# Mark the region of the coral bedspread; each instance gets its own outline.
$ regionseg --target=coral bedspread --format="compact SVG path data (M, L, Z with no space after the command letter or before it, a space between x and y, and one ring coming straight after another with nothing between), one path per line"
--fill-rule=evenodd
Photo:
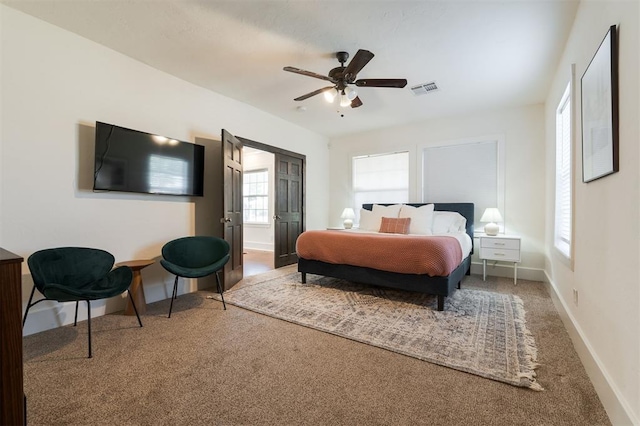
M445 236L401 235L393 234L355 233L340 231L306 231L299 236L297 242L297 253L299 257L310 260L316 260L333 264L343 264L405 274L426 274L430 276L447 276L462 262L462 250L459 243L455 238Z

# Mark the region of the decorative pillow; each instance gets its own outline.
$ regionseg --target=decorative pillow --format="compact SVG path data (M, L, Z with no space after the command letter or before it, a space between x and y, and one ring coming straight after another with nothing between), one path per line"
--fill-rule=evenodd
M382 217L381 224L379 232L382 233L408 234L411 221L411 218L392 218Z
M371 211L363 209L360 209L360 216L359 229L368 231L379 232L381 221L383 216L397 218L401 205L385 206L374 204Z
M401 204L397 204L388 206L378 205L380 204L374 204L372 209L373 213L380 217L397 218L399 214L400 210L402 206Z
M466 232L466 218L457 212L441 211L434 211L433 224L432 228L433 234L442 234L456 232Z
M406 205L402 205L399 215L400 218L411 218L410 234L432 235L432 230L434 210L434 204L428 204L423 206L417 207Z
M371 211L361 208L360 210L359 229L369 231L379 232L380 226L381 218L378 217Z

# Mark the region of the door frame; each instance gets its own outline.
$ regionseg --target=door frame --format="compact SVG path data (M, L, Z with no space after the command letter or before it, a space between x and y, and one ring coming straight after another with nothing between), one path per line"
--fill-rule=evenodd
M244 146L249 147L274 154L281 154L300 159L302 162L302 213L301 217L302 223L301 229L303 233L306 229L306 155L298 153L281 148L276 147L235 135L236 137ZM274 194L275 200L274 200L277 204L277 190ZM274 238L275 236L276 229L274 225Z

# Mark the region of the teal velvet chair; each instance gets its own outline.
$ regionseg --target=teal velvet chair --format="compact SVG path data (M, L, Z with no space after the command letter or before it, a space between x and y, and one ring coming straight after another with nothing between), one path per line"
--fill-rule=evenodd
M191 236L175 239L165 244L162 249L162 256L161 265L168 271L176 275L174 284L169 313L169 319L172 311L173 300L177 298L177 286L179 277L190 278L201 278L215 273L218 291L221 296L224 309L226 310L220 279L219 272L230 259L230 246L224 239L207 236Z
M31 272L34 284L26 309L23 320L23 327L31 307L45 300L52 300L60 302L76 301L74 327L77 323L78 305L79 301L86 301L88 317L88 357L92 358L91 335L91 310L90 301L109 298L122 294L129 286L132 280L132 272L131 268L124 266L113 269L114 259L113 255L103 250L90 248L76 247L62 247L42 250L34 253L27 260L28 266ZM45 297L32 303L36 288ZM129 296L141 328L143 326L130 293Z

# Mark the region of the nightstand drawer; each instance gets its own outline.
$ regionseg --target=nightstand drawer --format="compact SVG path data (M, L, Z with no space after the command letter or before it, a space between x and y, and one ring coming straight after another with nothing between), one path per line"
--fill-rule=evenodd
M518 262L520 261L520 253L519 249L511 250L513 249L508 249L485 247L481 247L479 255L480 259L495 260L500 260Z
M492 238L481 238L481 248L491 248L513 250L520 250L520 239Z

